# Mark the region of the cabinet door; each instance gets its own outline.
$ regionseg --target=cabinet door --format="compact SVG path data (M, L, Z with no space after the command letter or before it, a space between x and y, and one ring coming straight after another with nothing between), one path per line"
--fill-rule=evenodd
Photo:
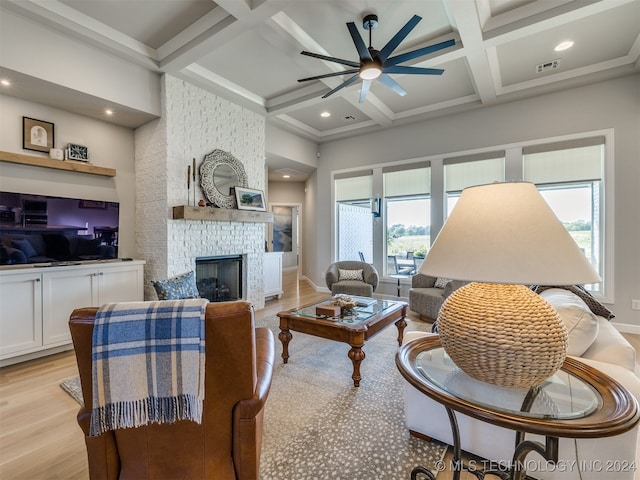
M282 285L282 253L278 252L270 252L264 254L263 274L264 276L264 293L265 297L274 295L280 297L283 292Z
M124 302L133 301L141 301L144 299L143 284L143 269L142 265L131 264L121 264L98 267L98 278L99 282L98 299L99 305L106 303Z
M24 353L41 347L42 341L42 302L41 274L37 273L2 275L0 279L0 358L8 357L20 352Z
M42 273L43 289L43 345L68 344L71 340L68 324L71 313L75 308L97 306L97 271L95 267L89 268L74 268L67 270L63 269L53 272Z

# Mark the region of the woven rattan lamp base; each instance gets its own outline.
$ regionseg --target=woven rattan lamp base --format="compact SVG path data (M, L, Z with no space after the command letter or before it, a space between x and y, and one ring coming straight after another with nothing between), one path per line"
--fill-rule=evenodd
M566 356L567 346L567 330L554 308L538 295L525 286L484 283L471 283L455 291L443 304L437 320L438 330L443 347L456 365L469 375L479 380L506 387L531 387L537 385L557 371L561 366Z

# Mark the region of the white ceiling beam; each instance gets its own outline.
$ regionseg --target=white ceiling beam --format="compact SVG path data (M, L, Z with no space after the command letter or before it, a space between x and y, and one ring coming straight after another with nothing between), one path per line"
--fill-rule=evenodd
M221 47L230 41L246 32L260 27L260 25L291 3L294 0L266 0L259 4L255 9L251 9L248 3L236 0L222 0L216 2L218 8L222 8L227 14L225 19L198 35L166 57L160 59L160 66L166 71L176 71L187 67L209 53Z
M463 47L470 73L478 95L484 105L496 102L496 91L491 70L485 49L479 15L475 8L470 8L469 0L446 0L446 6L452 24L456 25Z

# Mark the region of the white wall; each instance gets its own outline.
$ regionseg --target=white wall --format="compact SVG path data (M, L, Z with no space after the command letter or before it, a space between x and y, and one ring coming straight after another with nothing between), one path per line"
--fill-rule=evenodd
M120 202L119 256L136 258L138 254L135 243L135 185L134 162L134 132L129 129L43 105L0 94L0 150L10 152L43 157L49 157L45 154L22 149L22 117L26 116L54 123L55 147L63 147L71 142L87 146L91 156L91 164L116 169L116 177L110 177L10 163L0 162L0 189L7 191Z
M268 124L266 127L266 151L271 155L295 161L302 164L312 167L317 167L317 152L318 148L316 144L293 134L273 125Z
M617 317L615 321L640 332L640 311L631 309L631 299L640 299L640 144L640 76L634 75L528 99L484 108L361 136L322 144L317 179L315 222L324 227L316 229L314 242L317 247L316 264L308 263L306 273L315 284L322 285L325 268L333 261L331 247L333 240L331 189L331 171L411 159L545 138L613 128L615 136L615 176L614 180L615 202L615 271L614 275L615 293L614 302L611 306Z
M159 115L160 109L160 86L159 75L143 67L92 47L84 42L80 42L6 9L2 8L0 16L0 58L1 66L24 74L91 95L150 114Z

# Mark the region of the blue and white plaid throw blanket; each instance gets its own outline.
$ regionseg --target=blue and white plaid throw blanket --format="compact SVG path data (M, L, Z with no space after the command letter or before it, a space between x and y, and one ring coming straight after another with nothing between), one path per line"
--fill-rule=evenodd
M207 299L189 299L180 300L104 304L97 312L94 327L92 352L93 396L90 431L91 437L113 429L136 427L150 423L171 423L181 420L190 420L200 423L204 396L204 318Z

